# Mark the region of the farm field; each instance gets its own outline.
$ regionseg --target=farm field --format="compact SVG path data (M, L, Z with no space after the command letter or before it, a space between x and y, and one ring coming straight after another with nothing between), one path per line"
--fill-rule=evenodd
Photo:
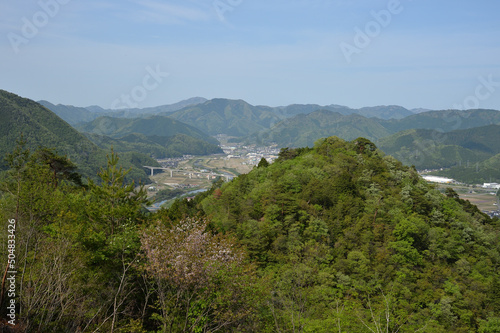
M220 175L224 175L226 181L241 174L248 173L254 166L245 164L248 160L244 158L234 158L228 159L223 156L217 155L199 156L180 162L172 173L167 170L160 172L157 169L151 179L153 183L147 186L148 198L153 198L159 191L168 190L180 189L186 194L191 192L210 188L213 182L218 179ZM167 205L172 201L176 199L167 200Z
M495 190L491 189L486 189L478 187L467 186L461 185L439 185L439 188L443 189L447 187L451 187L458 193L461 199L467 200L478 207L482 211L493 211L498 209L497 202L497 197L493 194L495 194Z

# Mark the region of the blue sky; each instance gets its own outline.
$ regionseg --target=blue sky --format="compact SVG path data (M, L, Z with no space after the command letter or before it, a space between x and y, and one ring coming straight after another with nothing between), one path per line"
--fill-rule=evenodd
M173 103L191 97L243 99L252 104L276 106L296 103L339 104L354 107L395 104L410 108L446 109L475 107L500 109L500 0L267 0L101 0L18 0L0 2L0 88L31 99L80 106L123 107L127 104L144 107Z

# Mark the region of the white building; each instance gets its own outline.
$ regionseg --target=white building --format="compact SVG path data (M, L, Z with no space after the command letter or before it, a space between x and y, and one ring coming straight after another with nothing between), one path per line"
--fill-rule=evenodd
M482 187L484 188L493 189L500 189L500 184L496 183L484 183Z
M428 175L423 175L422 178L429 182L445 184L455 183L455 180L448 178L436 176Z

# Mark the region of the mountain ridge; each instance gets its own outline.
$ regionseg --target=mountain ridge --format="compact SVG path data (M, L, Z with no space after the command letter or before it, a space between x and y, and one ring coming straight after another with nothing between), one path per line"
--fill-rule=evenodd
M273 113L276 118L274 122L300 114L307 114L322 109L338 112L345 115L354 114L359 114L369 118L374 117L382 119L400 119L413 114L413 112L403 107L395 105L389 105L371 106L355 109L345 106L334 104L327 105L311 104L292 104L285 106L280 106L276 107L263 105L253 105L241 99L214 98L209 100L202 97L194 97L176 103L152 107L124 109L105 109L99 106L78 107L76 106L59 104L55 105L47 101L41 101L39 102L73 125L83 122L88 122L100 116L107 116L125 118L145 117L156 114L168 115L187 108L193 108L211 101L215 103L219 103L224 100L228 104L232 104L235 108L235 102L243 104L239 107L244 107L263 112L268 112ZM205 124L198 124L198 127L207 132L214 126L209 126ZM244 136L252 133L246 132ZM187 111L183 110L184 116ZM180 117L178 114L173 117Z
M207 99L200 97L194 97L171 104L162 105L154 107L119 109L105 109L96 105L85 107L81 107L59 104L55 105L45 100L37 101L54 112L60 117L72 125L76 125L84 122L88 122L102 116L107 116L121 118L128 118L145 117L165 112L165 113L174 112L187 106L194 105L207 101Z
M76 128L84 132L102 135L106 135L114 138L118 138L133 133L137 133L149 136L155 135L162 136L172 136L176 134L186 134L216 144L217 141L193 126L189 125L166 116L158 115L141 118L117 118L108 116L104 116L97 118L90 122L81 124Z
M311 146L317 140L323 137L335 135L347 140L351 140L361 135L375 141L405 130L418 129L428 129L440 132L449 132L455 130L463 130L482 126L500 124L500 111L483 109L475 110L451 110L431 111L412 115L399 119L390 119L368 118L358 114L342 115L337 112L327 110L288 118L278 123L272 128L262 131L256 135L247 137L245 141L267 143L273 142L283 147L290 147ZM304 126L309 137L304 141ZM330 124L329 128L323 124Z
M49 109L34 101L0 89L0 126L0 155L4 156L13 151L22 133L28 149L35 150L41 146L55 149L58 154L65 155L76 164L80 173L91 178L96 176L102 166L106 164L106 152L100 148ZM121 154L120 165L127 169L131 167L131 171L127 177L128 180L142 181L144 183L148 182L147 173L139 166L135 165L132 161L139 163L143 161L156 164L157 162L142 154L137 153ZM3 158L0 162L0 169L7 169Z

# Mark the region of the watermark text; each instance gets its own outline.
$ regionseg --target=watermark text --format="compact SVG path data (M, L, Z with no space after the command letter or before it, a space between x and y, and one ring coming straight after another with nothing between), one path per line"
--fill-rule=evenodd
M399 0L389 0L385 9L378 11L373 10L369 13L373 19L366 23L363 29L356 26L354 29L355 34L352 43L342 42L339 45L345 59L348 63L352 63L352 58L354 54L360 54L362 50L368 47L372 41L374 39L379 36L383 29L389 26L394 16L400 14L404 8Z
M21 34L10 32L6 35L9 41L13 50L17 55L20 51L20 47L27 44L38 35L39 31L49 23L51 19L55 17L59 13L61 6L67 4L72 0L39 0L37 3L40 8L40 10L36 12L29 18L25 16L21 18L22 24L20 30Z
M231 12L244 1L242 0L216 0L213 2L213 6L220 20L224 22L225 20L225 13L229 11L230 12Z
M15 237L16 229L16 219L9 219L8 222L7 236L8 244L8 262L7 277L6 279L8 283L7 288L7 295L9 299L7 309L7 317L9 318L8 323L15 326L16 314L16 273L17 275L16 266L16 241Z
M158 64L155 69L149 66L145 69L147 73L142 80L142 84L137 85L131 89L129 93L123 94L118 98L112 102L111 107L112 109L133 108L138 107L139 103L143 101L147 98L149 92L155 90L164 81L162 80L170 75L166 72L162 72Z

